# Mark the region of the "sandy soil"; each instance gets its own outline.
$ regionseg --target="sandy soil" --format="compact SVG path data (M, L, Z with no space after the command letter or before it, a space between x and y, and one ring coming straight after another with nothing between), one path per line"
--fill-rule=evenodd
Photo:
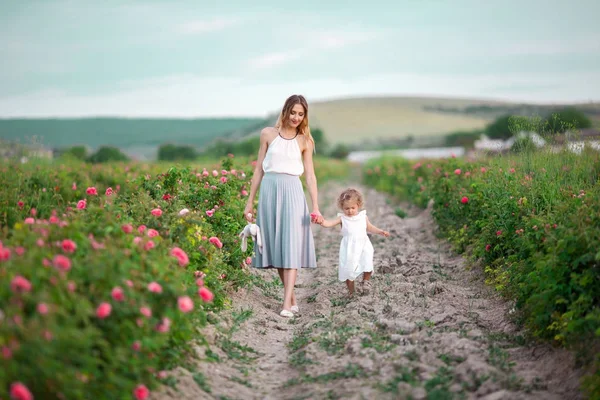
M361 187L365 195L367 211L372 223L392 233L390 238L370 236L376 251L372 293L347 298L344 283L337 281L337 261L340 239L339 230L314 227L319 268L300 272L296 291L301 311L296 318L286 319L279 316L282 290L275 271L250 271L262 278L257 286L234 293L231 309L215 317L219 322L203 331L207 338L206 345L193 345L200 358L171 372L167 386L151 395L153 399L406 399L579 399L578 382L580 377L570 353L543 345L526 345L522 334L510 320L510 305L502 301L481 280L481 271L469 270L464 259L452 253L447 245L434 236L435 225L428 210L416 210L403 205L409 213L404 220L395 215L394 207L384 194ZM320 190L322 213L332 218L336 212L334 199L344 187L332 182Z

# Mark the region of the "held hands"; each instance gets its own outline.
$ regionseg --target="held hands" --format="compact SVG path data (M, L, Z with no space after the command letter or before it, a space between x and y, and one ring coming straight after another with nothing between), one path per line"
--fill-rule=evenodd
M315 223L320 225L323 223L324 219L324 218L319 211L315 211L310 214L312 224L313 223Z

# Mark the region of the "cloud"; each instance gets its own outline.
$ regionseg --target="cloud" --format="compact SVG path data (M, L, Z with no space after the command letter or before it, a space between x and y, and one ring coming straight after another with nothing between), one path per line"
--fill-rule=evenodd
M281 66L305 57L309 57L317 53L334 49L342 49L351 46L369 42L383 36L382 32L333 31L327 31L315 32L311 30L310 32L303 32L293 31L298 42L305 42L306 45L293 51L277 51L268 53L249 59L248 64L251 68L258 69L268 69Z
M268 53L254 58L249 61L249 66L256 69L265 69L272 68L286 64L293 61L301 58L307 53L307 49L301 49L294 51L287 51Z
M188 35L200 34L210 32L220 31L239 24L243 20L240 18L235 18L216 17L206 20L198 20L188 21L177 26L176 30L180 33Z

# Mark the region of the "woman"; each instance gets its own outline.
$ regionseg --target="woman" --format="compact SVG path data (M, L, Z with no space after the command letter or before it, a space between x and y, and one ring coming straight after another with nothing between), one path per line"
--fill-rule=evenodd
M262 237L262 253L256 250L253 266L257 268L277 268L279 275L284 287L284 297L283 308L279 315L285 317L292 317L294 313L299 311L294 292L294 288L299 268L316 268L316 260L313 237L310 222L320 223L324 220L319 211L318 203L317 182L313 165L314 141L310 133L308 117L308 104L302 95L292 95L285 102L275 127L267 127L261 131L258 157L244 214L245 218L251 223L254 198L260 186L257 221ZM312 205L312 214L309 213L301 182L299 178L304 172L306 178L306 182Z

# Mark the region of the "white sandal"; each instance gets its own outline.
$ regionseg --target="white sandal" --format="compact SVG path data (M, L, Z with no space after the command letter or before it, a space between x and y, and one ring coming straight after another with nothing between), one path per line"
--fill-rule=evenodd
M299 307L296 305L292 305L290 309L292 313L298 313L299 311Z
M283 309L280 313L280 316L284 317L289 318L293 317L294 315L291 311Z

